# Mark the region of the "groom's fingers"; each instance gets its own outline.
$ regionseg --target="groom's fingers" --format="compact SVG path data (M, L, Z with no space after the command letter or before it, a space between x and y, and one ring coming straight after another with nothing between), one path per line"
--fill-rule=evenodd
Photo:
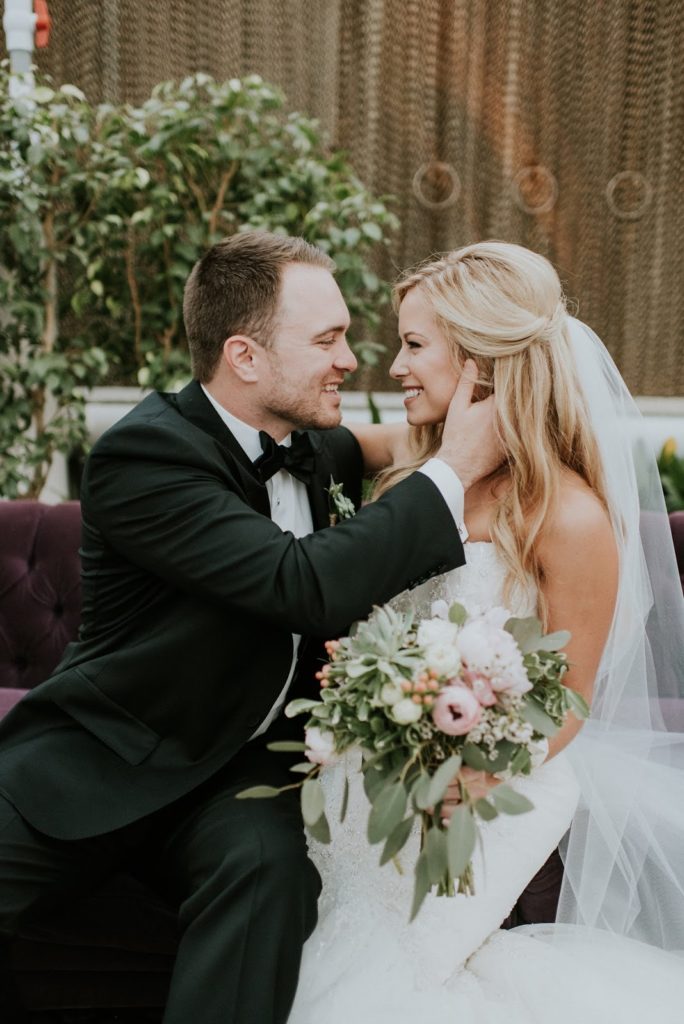
M466 411L472 403L474 388L478 378L477 366L473 360L468 359L465 363L451 403L451 408L456 415L458 415Z

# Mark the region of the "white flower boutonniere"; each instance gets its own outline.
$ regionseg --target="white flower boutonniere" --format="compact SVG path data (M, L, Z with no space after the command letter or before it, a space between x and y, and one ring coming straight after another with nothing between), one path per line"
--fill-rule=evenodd
M343 483L336 484L332 475L330 481L330 487L326 489L329 497L329 518L330 526L336 525L338 521L352 518L357 513L353 501L343 494Z

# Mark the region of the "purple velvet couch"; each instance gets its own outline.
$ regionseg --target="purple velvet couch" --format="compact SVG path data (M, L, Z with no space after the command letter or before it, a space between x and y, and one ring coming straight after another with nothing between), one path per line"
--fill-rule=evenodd
M26 927L14 941L10 951L11 968L23 1003L33 1015L42 1011L102 1008L102 1013L87 1020L125 1019L125 1013L107 1019L105 1010L145 1013L144 1020L160 1020L176 948L175 912L137 878L123 873L112 878L106 886L49 918ZM28 501L0 503L0 718L28 690L47 677L78 628L80 609L80 566L78 555L80 536L80 510L77 501L54 507ZM550 920L554 917L562 873L560 858L555 853L522 895L506 925ZM681 576L684 587L684 511L670 517ZM75 1015L49 1018L76 1021Z
M119 874L98 891L23 929L9 949L9 959L21 1002L32 1020L160 1020L176 949L176 913L135 876ZM67 643L77 635L80 613L80 507L76 501L53 507L27 501L0 503L0 716L4 715L24 693L47 677L60 658ZM72 1012L94 1008L103 1010L96 1015ZM42 1011L64 1011L44 1019Z

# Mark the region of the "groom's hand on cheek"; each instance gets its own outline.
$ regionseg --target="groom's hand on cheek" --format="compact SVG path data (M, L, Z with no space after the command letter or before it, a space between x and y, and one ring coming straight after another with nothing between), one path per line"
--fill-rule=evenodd
M493 395L481 401L473 402L473 394L477 379L477 367L473 360L467 360L448 410L445 420L441 446L436 455L445 461L458 475L465 490L478 480L490 474L503 462L504 454L495 427L495 400Z

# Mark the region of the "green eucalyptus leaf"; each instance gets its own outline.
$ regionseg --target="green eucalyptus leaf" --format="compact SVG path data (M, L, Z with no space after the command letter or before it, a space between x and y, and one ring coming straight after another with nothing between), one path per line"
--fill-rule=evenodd
M461 757L457 755L452 755L439 767L432 777L427 792L427 807L434 806L442 800L448 787L455 779L461 767L462 761Z
M447 840L446 832L437 826L428 828L424 843L424 850L427 861L428 876L432 885L436 884L445 878L448 869Z
M248 788L236 794L236 799L246 799L269 798L275 797L282 791L278 788L266 785L260 785Z
M307 824L307 830L312 837L319 842L325 844L329 844L331 840L330 827L326 816L324 813L312 824Z
M498 810L490 801L484 798L480 798L475 804L475 811L483 820L488 821L492 820L498 816Z
M590 717L591 711L590 705L586 701L580 694L568 687L564 687L566 699L569 708L578 719L586 719Z
M407 803L407 793L403 783L398 781L383 788L376 796L369 815L367 831L369 842L374 844L387 838L404 816Z
M404 819L394 828L388 837L384 846L380 861L381 866L396 856L404 846L410 836L415 819L412 815L411 817Z
M571 638L571 633L565 630L555 632L542 637L537 644L537 649L540 650L553 652L558 651L565 647Z
M465 804L461 804L453 810L447 829L447 855L450 874L455 880L462 875L471 860L475 847L477 835L477 831L472 811Z
M523 654L536 650L542 637L542 627L539 619L535 617L529 617L523 618L511 617L505 624L504 628L512 635Z
M534 804L526 797L505 784L501 784L491 790L490 799L499 812L514 815L525 813L533 809Z
M415 869L415 878L413 900L410 915L410 923L414 920L418 913L426 896L430 890L431 887L427 857L424 850L419 856L416 862Z
M315 824L324 812L325 804L325 796L319 779L306 779L303 784L301 792L301 803L302 815L305 823L309 826Z
M467 611L465 607L457 602L453 602L449 609L448 615L449 621L461 627L467 620Z
M275 741L271 742L266 745L268 750L276 752L303 752L306 748L306 743L299 741L294 741L284 740L282 741Z
M533 698L526 696L523 703L522 710L522 716L536 731L545 737L551 737L558 731L558 727L554 721L538 703Z

